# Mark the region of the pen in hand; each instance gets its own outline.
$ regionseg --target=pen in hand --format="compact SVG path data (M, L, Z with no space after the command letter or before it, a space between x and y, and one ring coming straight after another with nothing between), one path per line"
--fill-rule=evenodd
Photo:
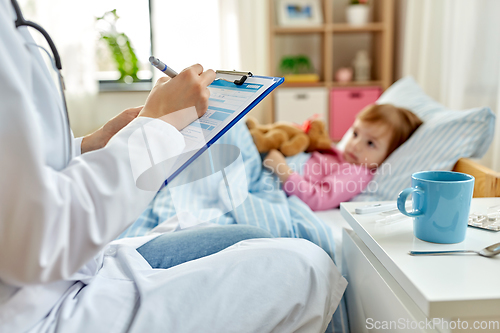
M155 56L150 56L149 60L152 65L164 73L171 78L174 78L178 73L173 70L157 58L153 57Z

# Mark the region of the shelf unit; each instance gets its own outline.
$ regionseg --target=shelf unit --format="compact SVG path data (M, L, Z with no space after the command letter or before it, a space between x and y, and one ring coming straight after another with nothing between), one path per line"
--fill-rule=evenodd
M291 54L284 54L283 40L297 38L308 45L304 49L309 52L316 48L314 60L316 72L320 77L320 82L294 83L284 83L279 89L294 87L324 87L329 90L338 87L380 87L383 91L393 83L393 49L394 27L394 0L370 0L372 22L362 26L352 26L345 22L344 15L348 0L320 0L323 17L323 24L316 26L310 26L284 27L277 24L276 11L277 0L269 1L270 25L269 47L270 55L270 69L271 75L280 76L279 67L279 62L282 56ZM349 39L356 39L369 40L366 47L372 59L371 70L372 81L362 82L353 81L348 83L342 83L334 81L334 73L340 67L350 66L352 64L346 60L346 53L342 58L338 56L344 44L349 46ZM276 119L273 102L273 121Z

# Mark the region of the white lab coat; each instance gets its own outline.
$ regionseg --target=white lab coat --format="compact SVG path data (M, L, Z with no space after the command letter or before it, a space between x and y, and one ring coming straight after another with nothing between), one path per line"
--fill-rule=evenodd
M154 196L154 192L142 191L135 186L127 143L131 133L151 119L135 119L114 137L105 148L78 156L80 141L74 138L75 156L67 166L64 153L69 145L60 99L43 62L33 47L26 46L32 39L25 27L16 29L14 25L15 15L9 0L0 1L0 332L171 332L317 332L325 328L345 289L346 282L323 250L304 240L285 239L275 240L252 240L241 242L215 255L183 264L167 270L152 269L135 249L153 236L110 242L137 218ZM180 133L167 123L155 122L156 126L174 141L182 140ZM179 153L183 146L167 144L166 156Z

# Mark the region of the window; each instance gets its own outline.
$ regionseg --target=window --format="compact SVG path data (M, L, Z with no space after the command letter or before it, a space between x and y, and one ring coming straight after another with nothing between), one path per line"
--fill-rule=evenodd
M63 71L68 95L82 96L97 93L97 82L99 82L99 90L150 90L153 82L163 74L153 68L149 63L149 56L153 54L178 72L195 63L201 63L205 69L240 69L240 37L238 13L242 4L237 0L192 0L188 1L126 0L93 0L85 2L77 1L39 0L18 0L26 18L42 25L49 33L57 46L63 62ZM116 82L121 76L109 45L103 40L98 40L101 36L99 32L107 29L126 34L138 58L138 82L130 84ZM97 23L95 18L115 9L118 17L114 28L103 21ZM246 51L251 53L254 48L250 48ZM51 10L57 6L57 11ZM246 39L247 44L252 40Z

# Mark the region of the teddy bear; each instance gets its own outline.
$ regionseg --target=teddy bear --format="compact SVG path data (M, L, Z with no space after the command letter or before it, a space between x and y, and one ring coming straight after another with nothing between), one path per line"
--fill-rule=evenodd
M259 153L265 153L273 149L277 149L286 156L292 156L304 151L312 151L316 150L329 149L331 145L330 139L326 131L325 124L321 120L315 119L306 121L302 126L287 122L278 122L271 124L261 125L255 118L248 116L246 123Z
M329 136L327 132L325 123L319 119L311 119L313 120L308 120L303 124L303 128L304 132L306 132L310 139L310 143L307 149L307 152L326 150L330 149L332 145L332 141Z

